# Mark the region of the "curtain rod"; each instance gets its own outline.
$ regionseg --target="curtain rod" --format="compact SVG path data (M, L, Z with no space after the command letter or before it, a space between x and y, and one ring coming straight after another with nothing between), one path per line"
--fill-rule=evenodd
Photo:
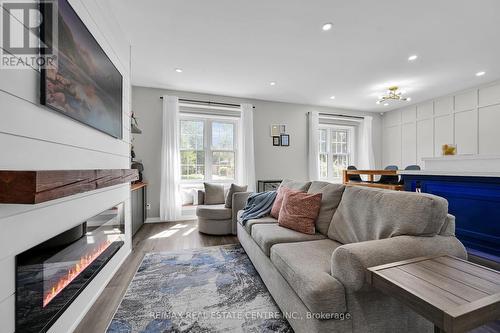
M319 115L329 116L338 117L352 118L359 119L364 119L364 117L360 116L354 116L338 114L324 113L319 113Z
M179 99L179 102L195 103L202 104L213 105L224 106L237 107L241 107L241 105L240 104L224 103L218 102L204 101L188 99ZM163 96L161 96L160 99L163 99ZM255 109L255 106L253 106L253 109Z

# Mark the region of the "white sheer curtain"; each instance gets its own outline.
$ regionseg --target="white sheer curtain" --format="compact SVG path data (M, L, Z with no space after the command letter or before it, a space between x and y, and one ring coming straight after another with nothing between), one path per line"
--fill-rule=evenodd
M319 112L309 112L308 115L308 168L309 180L319 180L320 176L319 159Z
M163 96L163 111L162 134L161 161L160 218L163 221L172 221L181 218L181 196L179 192L180 176L180 154L179 121L179 104L178 97L174 96Z
M372 130L372 125L373 117L369 116L365 116L361 124L361 141L359 145L359 149L357 165L357 169L372 169L375 167L375 163L373 147Z
M249 104L241 104L241 114L240 123L241 132L239 135L239 139L238 170L238 181L240 185L248 185L248 191L255 191L256 187L255 170L254 144L253 125L253 105Z

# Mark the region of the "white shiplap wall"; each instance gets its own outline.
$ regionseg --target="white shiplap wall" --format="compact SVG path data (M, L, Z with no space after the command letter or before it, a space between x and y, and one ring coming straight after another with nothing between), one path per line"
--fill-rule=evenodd
M500 155L500 100L500 81L453 94L415 105L384 113L383 120L383 165L395 164L402 168L412 164L422 164L421 159L427 157L436 157L441 156L441 146L445 144L456 143L458 154L471 154Z
M116 139L40 105L39 89L40 73L36 70L0 70L0 169L10 170L98 169L129 168L130 118L130 46L113 17L106 2L95 0L69 0L72 6L123 76L123 139ZM0 332L14 333L14 308L15 290L14 261L16 255L45 240L80 223L86 219L124 201L127 236L126 243L107 265L51 328L49 332L71 332L75 327L131 250L130 216L130 186L125 184L68 197L36 205L0 205Z

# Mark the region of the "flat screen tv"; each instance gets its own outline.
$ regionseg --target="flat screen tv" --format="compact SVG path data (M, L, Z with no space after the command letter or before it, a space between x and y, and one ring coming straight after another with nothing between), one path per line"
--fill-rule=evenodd
M58 9L57 36L53 36L52 29L49 33L49 28L53 22L47 8L42 3L41 8L45 22L41 27L41 39L49 47L53 48L53 52L57 59L57 65L53 68L41 69L41 104L94 128L117 138L122 138L122 76L69 3L65 0L57 0ZM53 38L57 38L57 43L53 43Z

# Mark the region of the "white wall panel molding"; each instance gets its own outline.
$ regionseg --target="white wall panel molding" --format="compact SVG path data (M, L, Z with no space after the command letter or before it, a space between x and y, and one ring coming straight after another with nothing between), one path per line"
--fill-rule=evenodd
M2 106L6 110L13 110L4 114L0 123L0 132L6 134L11 134L44 141L75 147L88 149L105 153L110 153L121 156L129 156L129 149L127 143L117 139L47 108L21 100L13 95L0 92L0 99Z
M395 160L394 156L399 148L398 145L390 142L393 130L386 131L389 127L402 126L401 145L401 159L403 168L410 160L416 150L416 160L419 165L422 158L441 156L441 145L447 143L457 144L457 154L500 154L500 148L497 144L500 140L500 131L498 130L500 122L500 81L495 82L462 91L415 105L384 113L383 144L383 164L386 165ZM413 108L416 108L416 139L414 148L411 139L411 135L413 120ZM396 136L391 140L398 140Z

